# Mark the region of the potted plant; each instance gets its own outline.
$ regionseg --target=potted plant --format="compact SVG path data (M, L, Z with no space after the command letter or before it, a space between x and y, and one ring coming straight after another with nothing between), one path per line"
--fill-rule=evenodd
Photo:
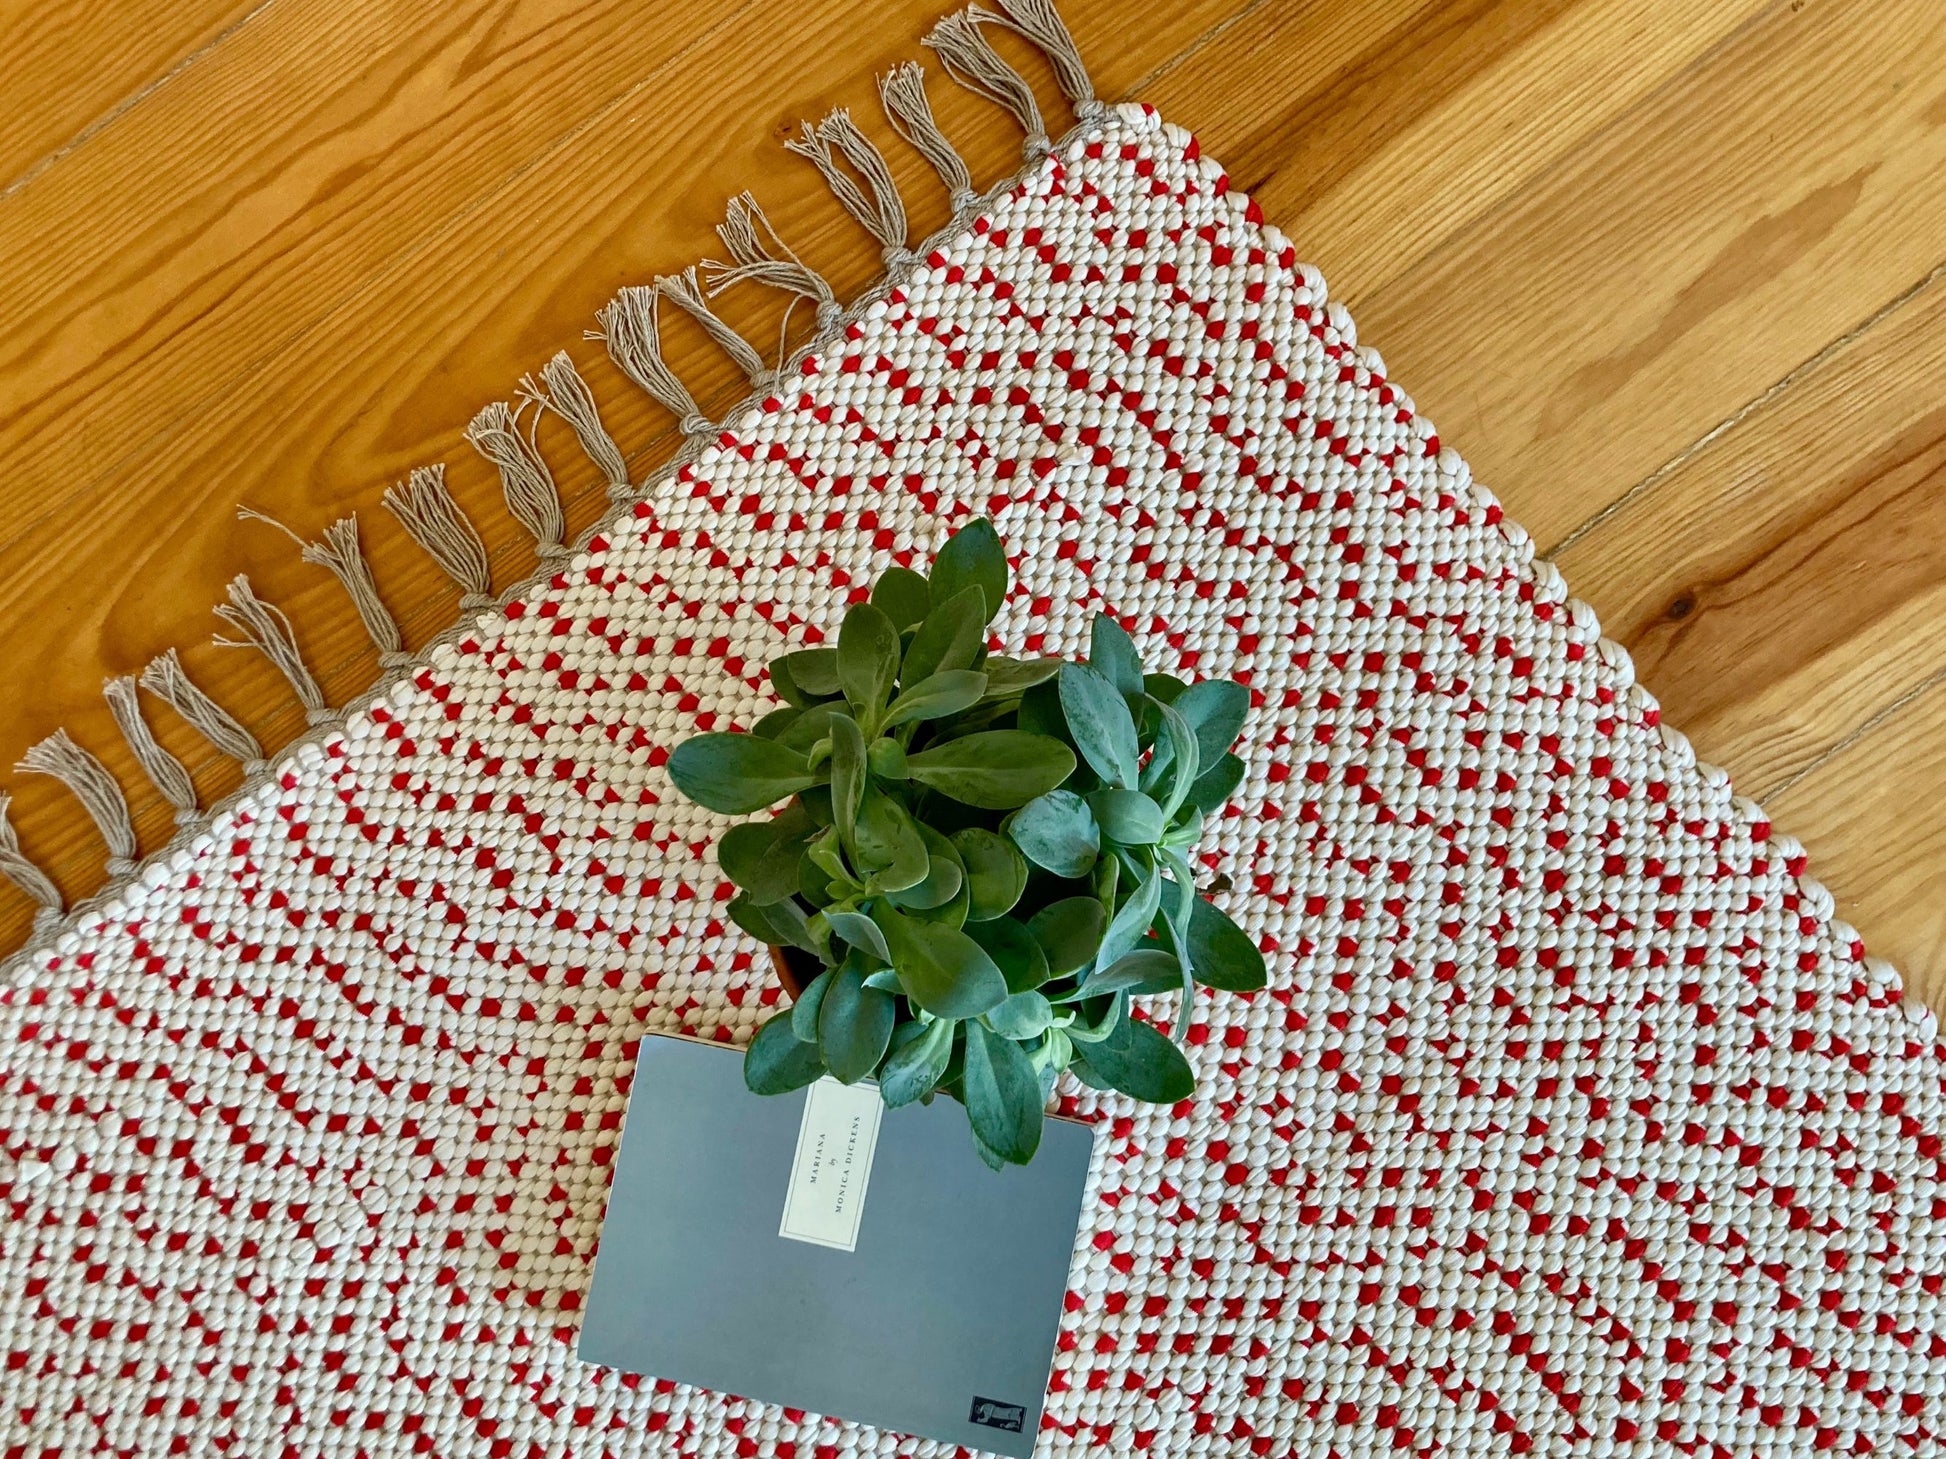
M1241 782L1244 764L1231 750L1250 704L1243 685L1144 673L1131 637L1106 614L1096 617L1086 662L1003 657L987 650L987 626L1009 589L1007 558L992 524L977 519L948 539L926 575L894 566L844 615L835 645L787 653L768 667L783 704L745 733L702 733L676 747L667 767L689 799L723 814L745 815L785 802L774 818L735 825L718 845L719 865L739 890L728 911L737 924L772 947L793 1004L764 1023L745 1055L746 1084L761 1095L788 1092L828 1073L848 1083L875 1078L887 1107L949 1095L964 1103L981 1157L995 1168L1032 1159L1054 1081L1065 1068L1090 1085L1161 1103L1193 1093L1193 1072L1176 1042L1133 1013L1135 999L1176 993L1175 1039L1187 1031L1196 985L1241 992L1264 985L1265 963L1249 937L1196 889L1190 857L1205 825Z

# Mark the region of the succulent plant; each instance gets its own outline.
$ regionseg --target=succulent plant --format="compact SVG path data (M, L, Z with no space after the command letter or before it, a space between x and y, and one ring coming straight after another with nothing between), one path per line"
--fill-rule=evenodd
M946 541L926 575L894 566L844 616L834 645L787 653L768 667L782 705L745 733L702 733L675 748L667 769L685 796L714 811L741 816L787 801L774 817L733 826L718 845L719 864L738 890L728 913L762 942L808 954L820 969L794 1004L764 1023L745 1054L746 1083L757 1093L782 1094L828 1073L849 1084L875 1077L885 1105L897 1107L944 1093L964 1103L980 1155L995 1168L1032 1159L1055 1078L1066 1068L1092 1086L1168 1103L1191 1095L1195 1077L1180 1048L1198 984L1232 992L1262 987L1266 968L1256 945L1196 888L1190 857L1203 828L1241 782L1244 764L1232 751L1250 703L1243 685L1144 673L1132 638L1108 615L1095 618L1086 662L990 654L986 627L1009 591L1006 553L991 523L976 519ZM1177 992L1175 1040L1130 1011L1133 999Z

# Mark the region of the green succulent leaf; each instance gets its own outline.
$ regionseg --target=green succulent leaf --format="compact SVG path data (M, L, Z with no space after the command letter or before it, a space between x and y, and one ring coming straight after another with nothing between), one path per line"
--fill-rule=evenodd
M1217 762L1201 772L1189 791L1187 798L1205 817L1215 814L1228 801L1242 781L1246 769L1245 762L1233 753L1226 753Z
M1150 930L1159 910L1162 880L1159 872L1151 870L1146 878L1135 888L1110 921L1095 955L1098 966L1111 966L1135 949Z
M807 758L777 742L745 734L705 733L685 741L673 750L666 765L671 779L685 796L708 809L731 815L746 815L771 805L815 783Z
M1016 730L990 730L964 736L907 757L908 777L962 803L986 809L1013 809L1058 786L1074 768L1074 754L1057 740Z
M1038 911L1028 922L1027 930L1044 952L1051 977L1061 977L1079 971L1095 958L1106 928L1107 915L1101 903L1093 897L1072 897L1052 903Z
M1172 818L1188 796L1201 768L1200 750L1194 729L1183 715L1172 706L1150 699L1149 705L1156 715L1161 733L1154 754L1142 773L1141 788L1160 803L1165 820Z
M1144 692L1144 680L1138 651L1130 635L1111 616L1099 612L1093 620L1088 663L1115 687L1129 701L1139 701Z
M1086 665L1071 663L1063 664L1058 679L1061 705L1066 724L1080 755L1105 783L1130 789L1137 784L1139 751L1136 727L1127 702L1110 680Z
M758 1095L778 1095L802 1088L814 1082L826 1072L823 1060L816 1045L798 1040L793 1033L791 1017L779 1012L766 1022L746 1049L744 1061L745 1086Z
M966 918L970 923L1002 917L1015 906L1024 890L1028 873L1027 862L1015 845L999 834L982 828L972 827L955 832L951 838L965 872L969 901Z
M751 729L750 733L756 737L777 740L799 717L804 711L795 705L788 703L765 714Z
M865 971L851 964L832 971L830 988L822 998L818 1016L818 1044L825 1063L832 1075L848 1085L871 1076L887 1048L897 1016L894 995L865 985Z
M928 910L945 906L958 896L964 882L964 870L953 843L929 825L919 822L919 830L928 854L929 868L926 876L919 882L889 894L895 905L914 910Z
M815 744L829 738L831 721L834 717L846 714L847 708L841 700L817 704L799 711L792 723L782 729L775 737L778 744L800 753L808 753Z
M936 600L906 650L900 676L903 682L914 684L941 671L972 669L980 660L987 614L984 597L977 585L971 585L948 597Z
M1098 790L1088 797L1087 804L1103 835L1110 840L1130 847L1148 846L1160 841L1166 828L1166 820L1162 808L1147 795L1139 791L1109 786Z
M1054 1017L1052 1005L1039 991L1026 990L1012 994L983 1018L989 1028L1007 1038L1021 1042L1036 1038L1050 1026Z
M962 1087L968 1114L981 1154L992 1164L994 1156L1002 1163L1027 1164L1037 1149L1042 1134L1043 1106L1037 1074L1027 1055L1012 1041L976 1023L967 1025Z
M988 675L978 670L956 669L935 673L903 690L892 703L879 725L883 731L908 722L939 719L962 711L977 703L987 691Z
M906 778L906 755L904 747L895 740L882 737L873 741L867 750L867 762L870 772L881 779L898 780Z
M826 969L805 986L802 993L790 1007L789 1022L795 1037L804 1043L818 1043L819 1017L822 1003L834 980L836 970Z
M933 1092L944 1076L951 1056L956 1025L952 1020L938 1019L926 1026L922 1032L895 1046L880 1069L879 1086L882 1100L887 1107L896 1108L912 1103Z
M746 896L740 895L729 902L725 911L740 928L767 945L794 947L822 956L823 950L810 928L808 915L795 901L787 900L769 904L755 904Z
M1093 996L1074 1005L1074 1020L1066 1026L1066 1032L1073 1041L1082 1044L1092 1044L1107 1038L1124 1018L1127 1009L1128 999L1125 993L1114 993L1103 996Z
M868 776L865 740L857 722L849 715L837 714L830 719L831 756L829 781L831 789L833 822L847 846L851 845L857 816Z
M785 691L785 680L803 696L811 700L828 699L840 693L836 650L830 646L792 652L772 661L769 670L773 684L785 698L791 698Z
M895 565L886 569L873 588L870 601L901 631L912 627L923 619L931 607L931 592L926 578L914 570Z
M1159 703L1173 704L1188 687L1184 681L1173 675L1159 672L1144 674L1144 692Z
M876 724L897 679L900 666L900 635L888 617L870 603L859 603L848 609L840 628L837 652L838 681L846 700L861 723Z
M1036 685L1052 680L1059 672L1061 660L1053 658L1021 660L991 655L981 663L988 680L984 697L989 700L1004 700L1019 696Z
M1172 1104L1192 1096L1195 1089L1194 1073L1180 1049L1161 1032L1131 1016L1124 1016L1104 1039L1088 1044L1078 1057L1108 1087L1149 1103Z
M1009 569L1003 544L990 521L982 518L968 523L950 537L935 557L932 574L932 594L935 599L946 599L968 586L978 586L982 592L986 617L982 619L982 625L996 613L1004 602L1009 584Z
M1056 788L1022 806L1005 824L1006 833L1031 862L1063 878L1077 878L1087 875L1097 860L1101 839L1099 827L1087 802L1072 792Z
M887 893L916 885L930 873L930 858L921 828L904 806L874 785L866 784L854 830L854 840L861 872L876 889Z
M1197 735L1201 763L1212 766L1228 752L1240 734L1250 706L1249 692L1243 685L1227 680L1207 680L1190 685L1173 703Z
M1010 994L1039 988L1049 980L1051 975L1045 951L1025 925L1009 917L967 924L965 931L988 955L1001 971Z
M868 915L854 911L835 911L826 914L826 920L833 934L850 946L880 964L889 964L892 959L882 931Z
M774 820L742 823L729 829L718 844L717 859L724 873L756 905L782 901L800 891L800 866L804 849L815 828L800 807L792 806Z
M1186 935L1186 947L1197 981L1216 990L1245 993L1265 986L1268 976L1262 952L1225 912L1199 896L1192 903Z
M1005 977L980 944L962 930L905 916L890 907L875 907L872 914L883 932L904 989L913 1002L938 1018L974 1019L998 1004L1009 993Z
M1057 1000L1061 1002L1079 1001L1110 993L1126 992L1133 996L1144 996L1178 991L1182 983L1180 962L1173 953L1158 947L1147 946L1127 953L1107 966L1092 971L1077 989Z

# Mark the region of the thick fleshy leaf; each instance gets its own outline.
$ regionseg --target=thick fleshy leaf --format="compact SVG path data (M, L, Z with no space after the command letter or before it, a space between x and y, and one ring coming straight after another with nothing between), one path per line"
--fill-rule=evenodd
M774 820L742 823L729 829L718 844L717 858L725 874L755 904L778 902L795 894L800 888L799 869L806 843L816 829L800 807L792 806Z
M792 899L769 904L757 904L741 895L729 901L726 910L732 921L749 934L767 945L796 947L822 956L822 950L810 930L808 915Z
M853 835L861 872L878 891L886 892L902 890L923 880L930 870L930 859L921 829L903 805L870 783L864 790Z
M816 700L829 698L839 694L836 651L832 648L822 647L790 653L772 661L769 667L770 677L782 696L799 703L786 689L787 683L803 699Z
M1225 754L1218 761L1201 772L1191 788L1187 798L1206 817L1212 815L1223 806L1241 783L1246 769L1245 762L1234 754Z
M835 969L826 969L817 975L790 1007L789 1017L794 1036L801 1041L815 1044L818 1040L818 1021L823 1000L835 980Z
M1024 890L1028 873L1026 860L1014 844L995 832L975 827L957 831L951 839L964 867L969 898L967 921L976 922L1001 917L1013 908Z
M950 537L935 557L931 578L934 599L947 599L970 584L981 587L987 621L1003 606L1009 583L1009 573L1005 550L992 524L984 518L968 523Z
M818 1019L819 1046L824 1062L832 1075L848 1085L871 1076L885 1052L897 1017L894 996L880 989L865 986L865 972L852 964L833 971L831 985L821 1001Z
M841 699L812 706L799 712L791 724L783 728L775 737L777 743L800 753L808 753L815 744L829 738L831 720L836 716L846 714L847 708Z
M917 1005L938 1017L958 1019L974 1018L990 1010L1007 996L1007 983L998 966L977 942L963 931L942 924L906 917L888 906L878 906L872 914L883 932L905 992Z
M882 737L873 741L867 748L867 762L870 772L881 779L898 780L906 778L906 754L903 746L893 739Z
M1191 685L1174 701L1174 707L1183 715L1197 735L1201 763L1212 766L1230 749L1240 734L1250 706L1249 691L1242 685L1226 680L1206 680Z
M980 700L987 688L987 675L980 670L943 670L919 681L898 694L880 723L880 730L888 730L903 723L943 718L969 708Z
M795 1037L788 1014L780 1013L770 1017L745 1051L744 1076L746 1085L752 1092L762 1095L782 1094L810 1085L827 1071L816 1045L802 1042Z
M1026 926L1009 917L967 924L965 931L983 949L1002 972L1009 994L1038 988L1049 980L1050 972L1045 952Z
M1173 704L1188 687L1184 681L1174 675L1159 673L1144 674L1144 692L1160 703Z
M970 1122L984 1157L997 1156L1004 1163L1026 1164L1037 1150L1042 1131L1043 1109L1036 1072L1026 1054L1015 1043L977 1024L968 1024L962 1088Z
M1196 981L1221 991L1249 991L1264 987L1268 976L1263 956L1254 942L1223 911L1199 896L1192 905L1186 936L1187 946Z
M1194 1073L1180 1049L1158 1030L1131 1016L1123 1016L1105 1039L1087 1044L1081 1053L1089 1068L1114 1089L1138 1099L1169 1105L1192 1096L1196 1087Z
M1194 730L1184 716L1172 706L1149 698L1146 706L1156 716L1159 732L1154 753L1142 773L1139 787L1160 804L1165 821L1172 818L1188 796L1201 767L1199 747Z
M751 728L750 733L758 738L777 739L799 718L804 711L796 705L787 704L767 713Z
M839 684L846 700L861 723L875 724L889 698L900 667L900 635L887 616L869 603L859 603L848 609L840 628L837 652Z
M1158 872L1151 870L1146 878L1135 888L1110 921L1095 955L1098 966L1110 966L1135 949L1147 934L1155 920L1159 909L1162 879Z
M1079 1001L1109 993L1126 992L1133 996L1144 996L1177 991L1182 983L1180 962L1174 954L1158 946L1144 946L1127 953L1107 966L1093 970L1075 991L1058 1000L1062 1002Z
M706 808L726 814L743 815L763 809L815 783L806 757L775 741L744 734L708 733L689 738L674 749L666 765L670 778L685 796Z
M1070 791L1057 789L1028 802L1005 822L1006 833L1031 862L1063 878L1084 877L1094 866L1100 849L1101 833L1087 802Z
M831 789L833 823L848 846L851 842L859 807L867 780L866 749L864 737L856 721L850 715L833 715L830 721L831 756L829 781Z
M908 777L965 804L987 809L1013 809L1060 785L1074 767L1073 753L1057 740L1016 730L993 730L967 735L907 757Z
M989 700L1009 699L1023 694L1030 688L1053 679L1058 674L1062 660L1052 658L1022 660L990 655L981 664L988 678L985 696Z
M1144 682L1139 653L1131 637L1113 618L1104 613L1098 613L1092 623L1089 664L1106 678L1130 702L1140 700L1144 692Z
M922 911L945 906L958 896L964 883L964 869L953 843L929 825L920 822L919 828L930 861L926 876L912 886L889 893L891 901L902 907Z
M1051 977L1065 976L1086 967L1095 957L1106 928L1107 915L1101 903L1092 897L1074 897L1052 903L1039 911L1028 921L1028 930L1045 954Z
M860 911L826 913L827 924L838 938L880 964L890 964L891 956L882 932L871 918Z
M906 650L900 676L903 682L916 683L940 671L972 669L980 659L987 617L984 596L976 585L967 587L950 597L936 600Z
M1064 663L1058 681L1063 715L1076 749L1098 776L1108 784L1132 789L1137 784L1139 749L1136 728L1128 703L1116 687L1100 673L1085 665Z
M944 1075L952 1052L955 1023L949 1020L936 1020L902 1044L896 1040L880 1071L878 1086L885 1106L896 1108L912 1103L933 1092Z
M1039 991L1027 990L1012 994L983 1018L987 1026L1004 1037L1018 1041L1035 1038L1048 1028L1054 1016L1051 1004Z
M1097 1042L1108 1037L1126 1014L1128 1003L1127 994L1118 992L1105 995L1096 995L1073 1004L1074 1021L1066 1026L1066 1031L1072 1040L1084 1044Z
M1139 791L1110 786L1098 790L1088 797L1088 805L1104 837L1125 846L1137 847L1153 845L1162 838L1166 825L1162 808L1148 796Z
M898 566L891 566L882 573L873 588L870 601L900 630L910 628L922 620L931 607L931 592L926 578L917 572Z

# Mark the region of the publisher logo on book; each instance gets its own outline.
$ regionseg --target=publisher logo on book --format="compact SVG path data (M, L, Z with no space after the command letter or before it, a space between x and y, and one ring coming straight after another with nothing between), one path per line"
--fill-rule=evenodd
M1023 1432L1025 1421L1025 1409L1020 1405L1003 1403L979 1396L974 1396L969 1417L972 1423L1001 1430L1017 1433Z

